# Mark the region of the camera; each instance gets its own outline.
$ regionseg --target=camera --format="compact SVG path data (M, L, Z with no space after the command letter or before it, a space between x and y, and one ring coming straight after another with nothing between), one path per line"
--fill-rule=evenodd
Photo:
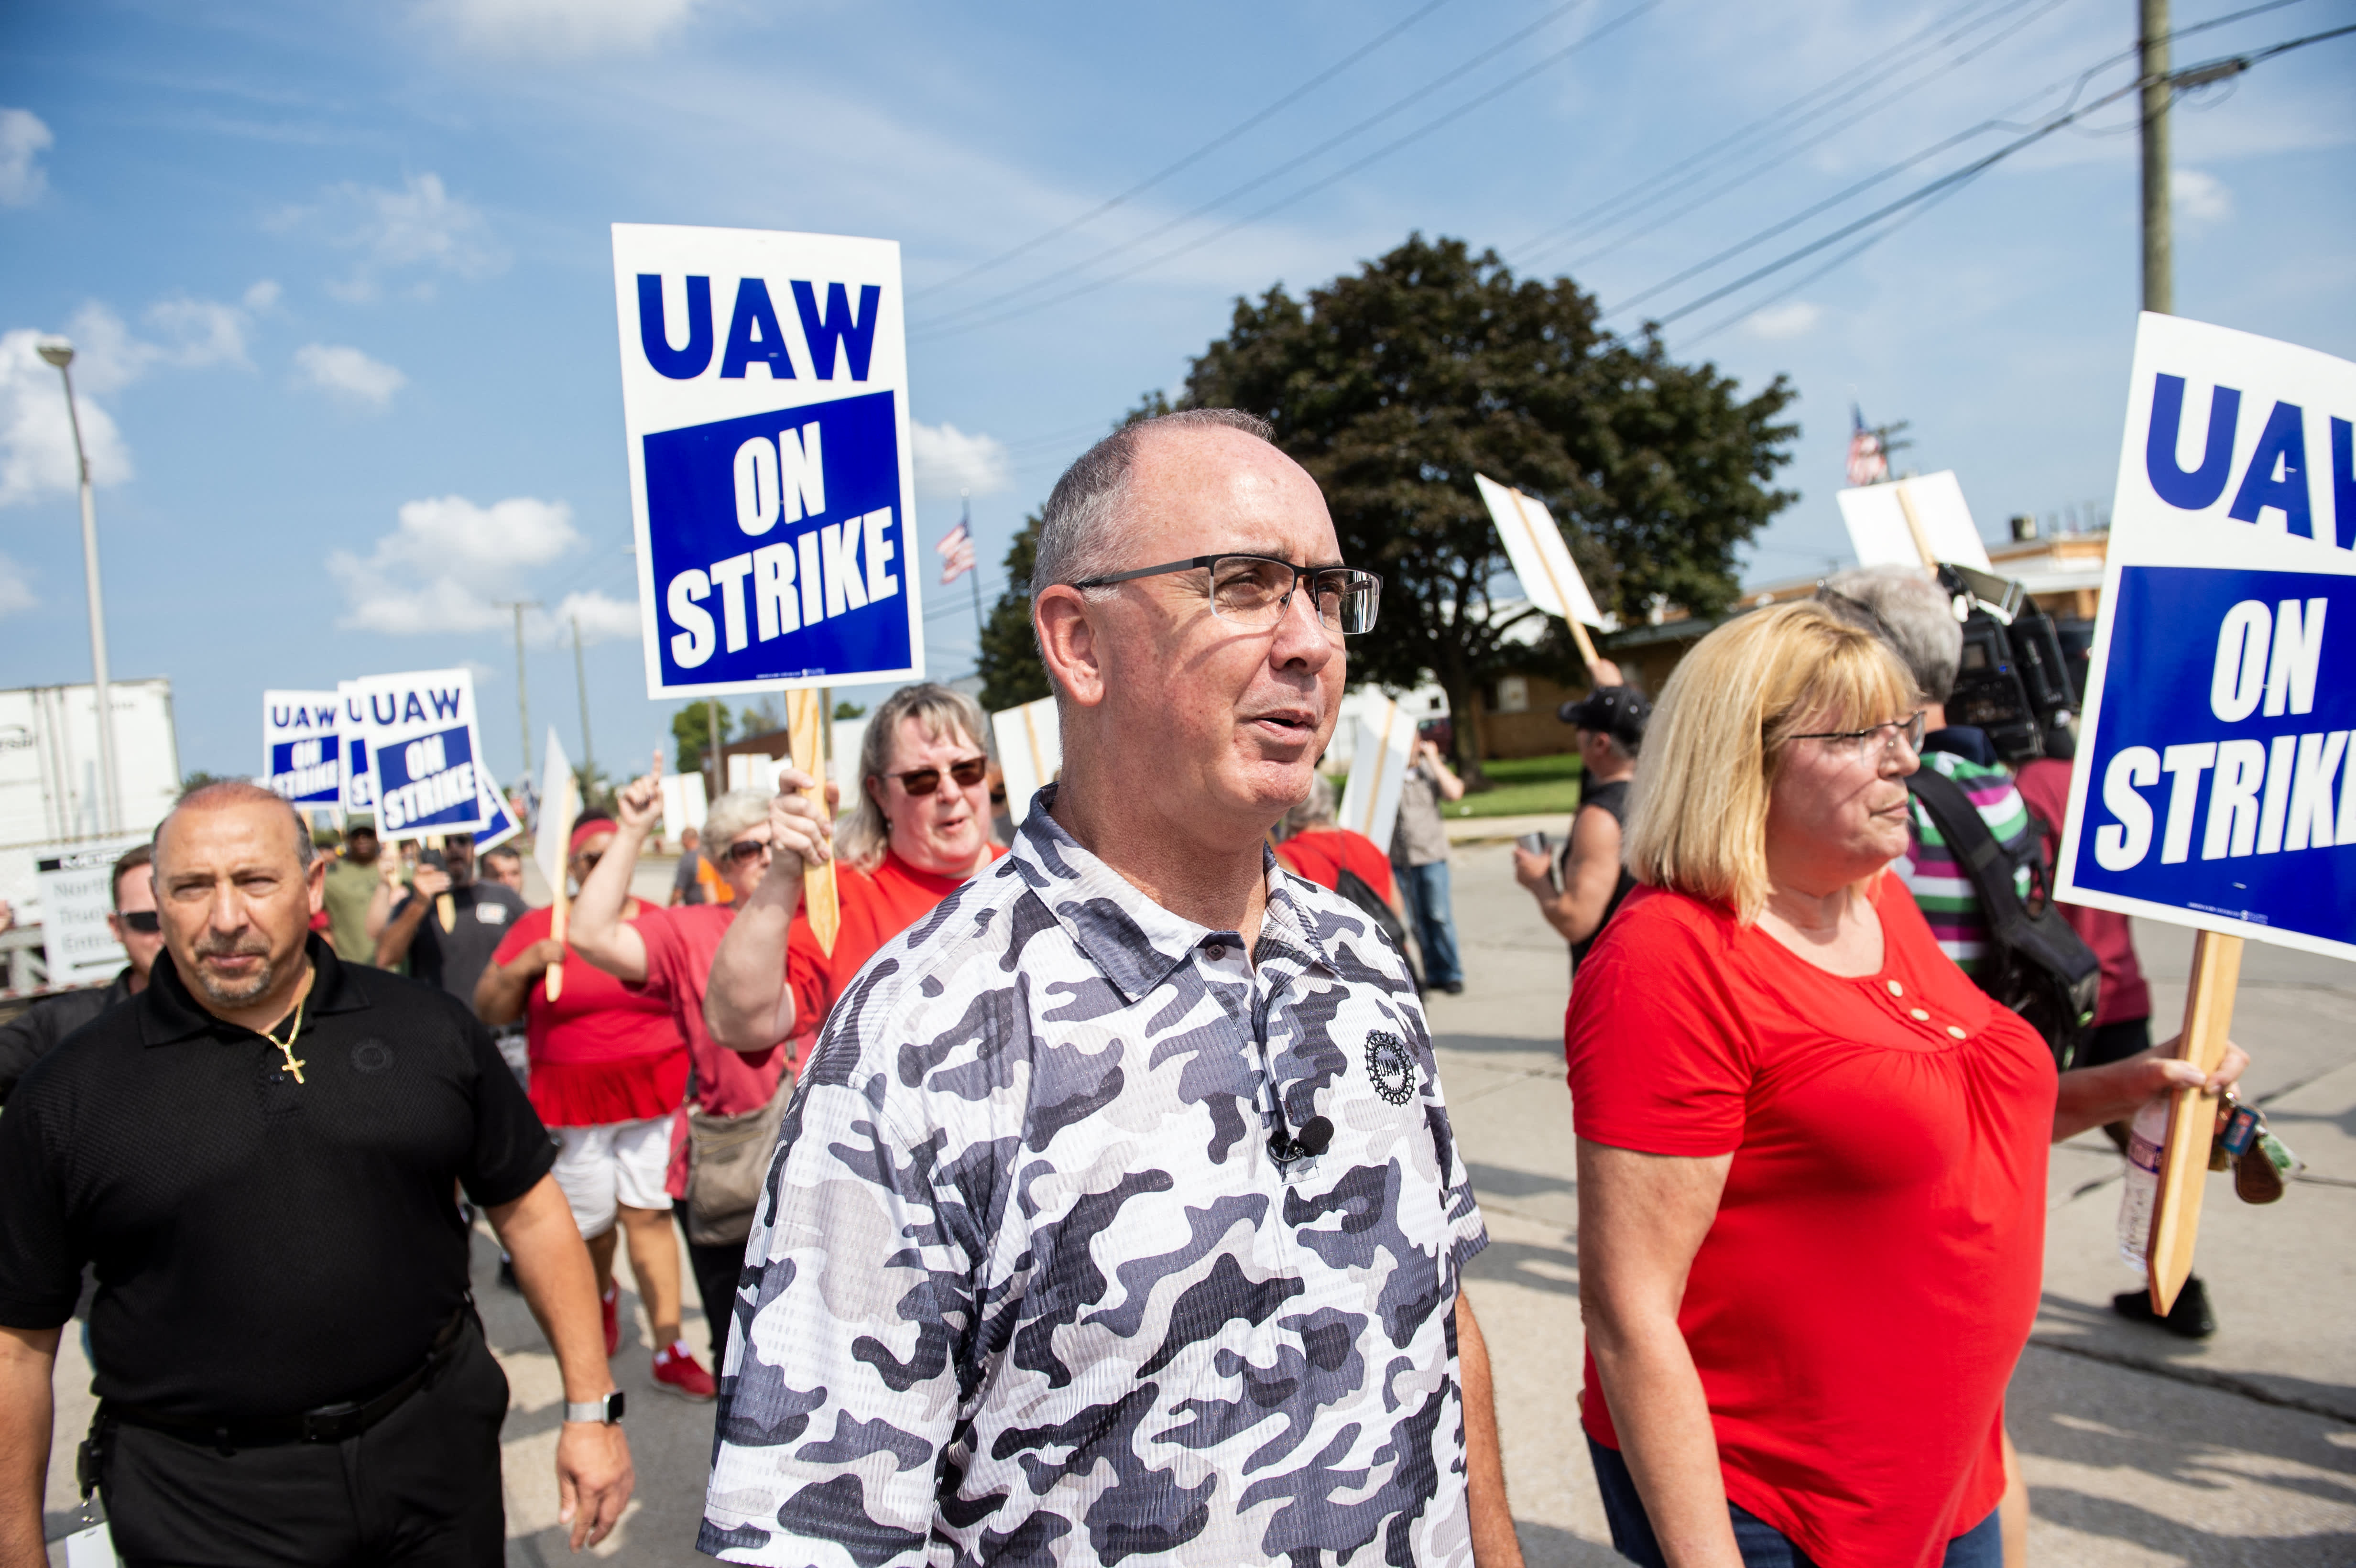
M2068 757L2073 750L2072 724L2080 704L2079 689L2054 621L2030 600L2022 584L1965 566L1940 564L1937 579L1963 613L1964 645L1954 688L1946 704L1949 722L1980 728L2004 762L2015 764L2048 755Z

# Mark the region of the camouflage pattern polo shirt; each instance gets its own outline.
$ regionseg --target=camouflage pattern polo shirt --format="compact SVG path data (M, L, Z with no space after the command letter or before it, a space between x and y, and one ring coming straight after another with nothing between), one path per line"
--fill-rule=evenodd
M1403 959L1355 906L1266 861L1269 899L1253 964L1234 934L1197 926L1154 904L1060 830L1041 800L1005 858L873 957L835 1007L792 1102L751 1237L723 1380L701 1550L732 1562L787 1564L1468 1564L1471 1560L1454 1313L1461 1268L1487 1241L1438 1083L1427 1026ZM1323 1153L1277 1161L1278 1102L1293 1135L1322 1115L1334 1129Z

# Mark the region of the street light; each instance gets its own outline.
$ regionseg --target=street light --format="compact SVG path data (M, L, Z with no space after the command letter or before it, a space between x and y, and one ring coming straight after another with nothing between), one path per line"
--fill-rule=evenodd
M37 346L41 359L59 369L63 379L79 472L80 496L93 666L101 780L100 801L102 831L112 834L123 831L118 783L91 475L82 439L69 367L76 355L72 346L62 340L49 340Z

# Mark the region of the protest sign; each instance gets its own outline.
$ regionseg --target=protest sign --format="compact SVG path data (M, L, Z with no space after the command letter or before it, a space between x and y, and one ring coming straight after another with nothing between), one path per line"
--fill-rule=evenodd
M66 845L43 846L34 851L48 985L54 987L109 981L127 962L127 955L106 923L112 909L112 867L123 852L148 841L147 835L127 835Z
M1351 768L1336 825L1359 833L1387 851L1394 830L1405 774L1412 759L1418 730L1416 719L1397 702L1368 689L1354 741Z
M750 230L615 224L613 232L625 413L648 695L657 698L920 677L923 669L918 574L907 571L913 485L898 246L887 240Z
M455 832L476 833L487 825L471 673L462 668L364 677L353 683L373 776L379 834L385 841L437 837Z
M1555 520L1541 501L1476 473L1476 485L1495 525L1526 596L1539 609L1566 620L1584 663L1592 674L1600 661L1586 629L1589 624L1611 630L1614 624L1599 611Z
M1954 472L1943 472L1841 490L1836 497L1860 566L1894 565L1912 568L1944 562L1992 571L1990 560Z
M265 690L262 695L266 786L299 807L341 808L344 795L343 764L338 731L340 699L337 691Z
M662 837L674 845L679 843L684 831L692 827L700 833L708 806L703 774L696 773L661 775L659 783L663 812Z
M338 732L340 744L342 788L341 807L347 816L375 812L375 784L367 735L369 715L357 681L341 681L337 686L339 708Z
M995 713L991 718L992 734L1004 784L1009 818L1018 828L1027 816L1037 791L1056 777L1062 763L1059 718L1052 697Z
M509 804L491 781L487 769L478 768L477 773L482 824L473 834L476 849L478 854L505 842L521 833L521 826L516 819Z

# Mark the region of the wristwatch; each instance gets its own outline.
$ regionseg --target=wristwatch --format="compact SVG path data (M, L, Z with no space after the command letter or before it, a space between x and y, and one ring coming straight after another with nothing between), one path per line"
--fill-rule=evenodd
M624 1418L625 1398L623 1392L614 1390L594 1402L567 1402L564 1406L563 1420L568 1423L594 1423L616 1425Z

